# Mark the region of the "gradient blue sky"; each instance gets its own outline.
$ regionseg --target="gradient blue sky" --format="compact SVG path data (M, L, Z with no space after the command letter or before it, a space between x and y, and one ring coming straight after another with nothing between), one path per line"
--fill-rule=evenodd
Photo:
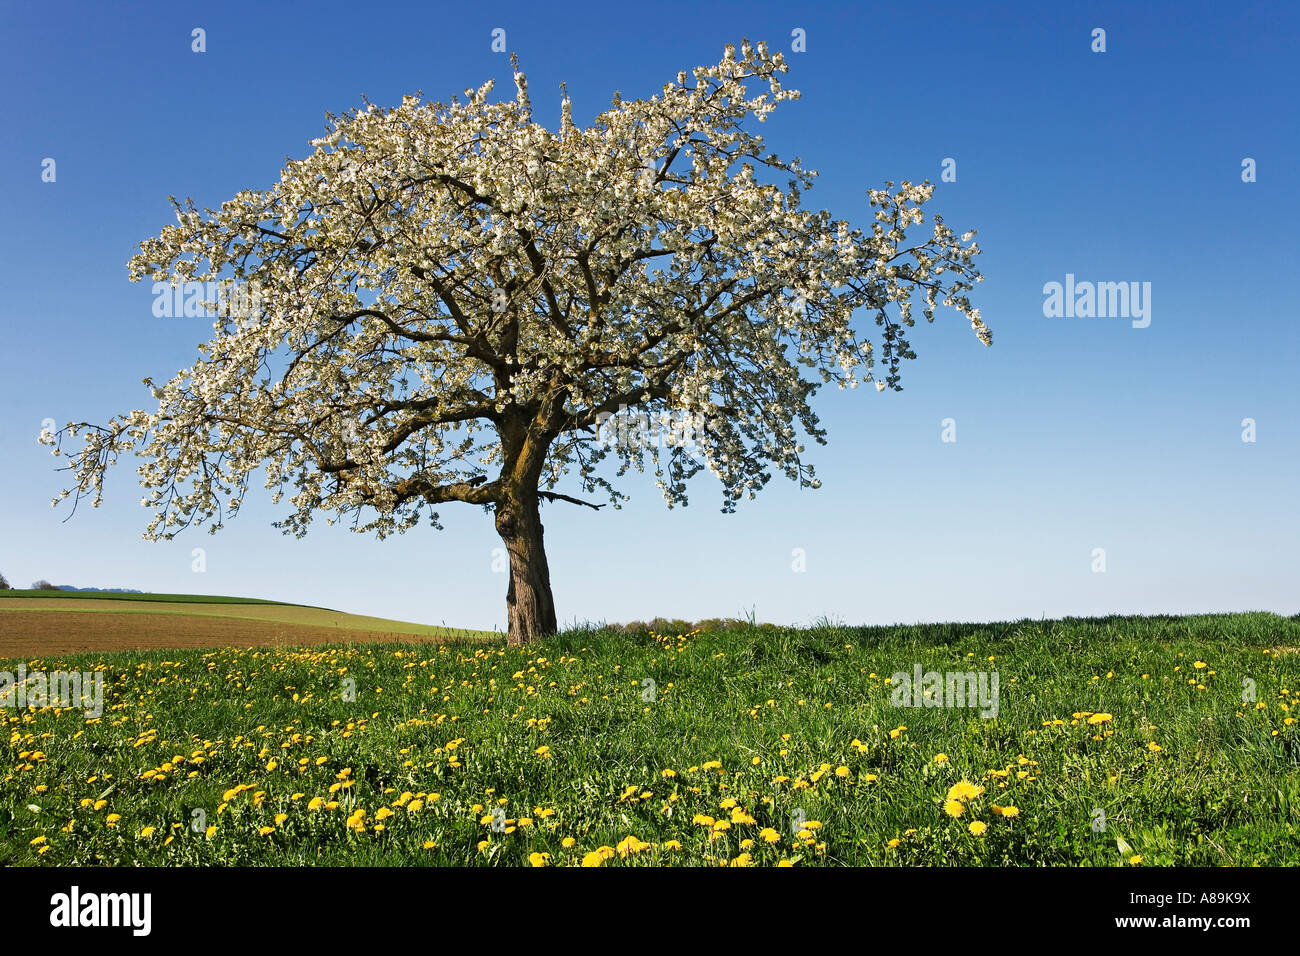
M493 27L521 57L539 121L558 122L558 83L567 81L578 123L606 107L613 91L650 96L679 70L717 61L724 43L746 37L789 51L792 29L806 30L807 53L789 53L786 84L804 92L760 128L772 149L821 171L805 203L866 224L866 190L890 179L938 180L945 157L957 160L957 182L940 184L930 206L959 231L979 229L986 277L975 298L996 338L986 350L954 312L916 330L901 392L824 392L818 404L831 444L813 451L823 489L801 492L779 477L734 515L719 514L719 488L706 473L695 480L690 507L668 512L648 477L625 484L633 499L620 513L549 505L543 519L561 621L739 615L790 624L828 616L850 623L979 620L1117 612L1300 611L1300 398L1297 325L1297 8L1292 4L821 4L815 12L788 4L311 3L7 4L0 16L0 78L8 95L1 143L0 348L0 570L18 587L42 576L59 583L266 597L424 622L487 628L504 626L505 577L490 566L499 541L481 508L443 506L444 532L422 528L383 542L320 524L302 541L277 533L266 494L256 489L240 517L216 536L190 531L169 543L147 543L132 461L111 472L100 510L48 507L65 480L36 438L43 419L97 421L149 402L141 378L165 379L192 361L210 320L154 318L149 284L129 284L124 266L137 244L171 221L169 193L213 207L243 188L263 188L323 130L324 115L371 101L385 106L418 89L438 100L495 77L499 96L512 96L508 58L489 49ZM1078 279L1152 283L1152 324L1142 330L1119 318L1044 318L1044 282ZM207 30L207 53L190 52L192 28ZM1241 182L1242 158L1257 160L1258 182ZM1107 52L1090 52L1094 27L1107 30ZM41 182L43 158L57 160L57 183ZM190 570L194 547L206 548L206 573ZM1242 442L1242 418L1257 421L1257 442ZM957 443L940 441L946 417L957 420ZM1107 572L1093 573L1093 548L1105 548ZM806 572L792 571L793 549L805 550Z

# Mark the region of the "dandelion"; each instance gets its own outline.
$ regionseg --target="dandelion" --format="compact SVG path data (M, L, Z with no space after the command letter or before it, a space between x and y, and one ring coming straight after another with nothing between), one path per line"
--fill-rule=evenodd
M982 836L987 829L987 825L980 821L972 821L968 827L970 833L975 836Z
M650 844L642 841L630 834L620 842L617 847L617 853L622 858L626 858L627 856L640 853L650 848Z
M967 802L981 795L985 792L984 788L964 779L949 788L946 800Z
M584 867L598 867L602 866L604 862L612 858L616 855L617 851L610 847L606 846L602 846L596 850L586 853L583 858L581 865Z

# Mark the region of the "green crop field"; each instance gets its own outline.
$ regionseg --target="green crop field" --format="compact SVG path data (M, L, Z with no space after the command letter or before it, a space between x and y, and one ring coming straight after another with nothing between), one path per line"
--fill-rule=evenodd
M972 625L783 628L738 626L701 633L579 628L523 650L493 642L95 653L0 662L0 670L104 672L103 716L52 707L2 710L7 748L0 802L0 863L15 865L429 864L492 865L1239 865L1300 863L1300 747L1294 720L1300 688L1300 620L1261 613L1183 617L1118 617ZM992 695L958 702L945 683L934 707L898 686L915 671L982 675Z

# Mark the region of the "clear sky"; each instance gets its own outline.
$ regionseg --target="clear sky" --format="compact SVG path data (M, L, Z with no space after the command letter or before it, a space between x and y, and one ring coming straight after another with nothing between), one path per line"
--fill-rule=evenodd
M150 402L141 378L164 380L193 361L211 320L154 318L149 283L128 283L125 265L138 243L172 221L169 194L207 206L276 181L285 156L301 157L332 113L370 101L386 106L417 90L438 101L495 77L498 96L513 96L508 57L490 50L497 27L526 70L537 119L554 127L565 80L580 124L608 105L612 92L648 97L680 70L717 62L724 44L748 37L788 52L787 84L804 92L760 127L773 151L821 171L804 204L867 224L866 190L889 180L938 181L931 204L959 232L978 229L986 278L975 296L996 343L986 350L954 312L916 330L901 393L824 391L817 404L831 441L812 455L824 487L802 492L777 475L759 498L724 516L718 486L706 472L695 479L689 508L667 511L649 477L622 485L633 498L619 513L548 504L542 515L561 622L742 615L788 624L828 617L850 623L979 620L1117 612L1300 611L1300 335L1297 331L1297 7L1293 4L817 4L815 12L786 3L324 3L8 3L0 14L0 74L7 97L0 149L0 328L0 569L17 587L43 576L61 584L266 597L423 622L502 628L506 576L492 571L495 530L479 507L442 506L444 532L423 528L380 542L320 523L301 541L269 527L279 514L256 484L240 517L216 536L191 531L166 544L140 540L148 519L129 459L110 473L100 510L48 507L66 479L36 437L44 419L98 421ZM1120 317L1045 316L1045 283L1150 282L1150 325ZM191 52L193 28L206 30L206 53ZM192 549L206 548L206 572L192 571ZM955 160L956 182L940 182L945 159ZM793 30L805 30L806 52L792 52ZM954 419L957 441L943 442L943 420ZM42 181L44 159L55 159L56 181ZM1243 182L1244 159L1255 160L1256 182ZM1105 52L1093 52L1095 28L1105 29ZM1255 441L1243 441L1243 419L1254 420Z

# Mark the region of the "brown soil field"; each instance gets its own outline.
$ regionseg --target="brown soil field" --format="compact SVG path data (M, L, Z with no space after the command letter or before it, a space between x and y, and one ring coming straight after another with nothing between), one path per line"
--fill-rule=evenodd
M31 657L102 651L265 646L311 646L333 643L391 642L442 642L475 638L475 633L304 608L248 605L184 605L137 602L122 609L101 609L106 602L95 602L94 610L85 609L87 602L39 598L39 609L32 609L26 601L14 600L0 609L0 658Z

